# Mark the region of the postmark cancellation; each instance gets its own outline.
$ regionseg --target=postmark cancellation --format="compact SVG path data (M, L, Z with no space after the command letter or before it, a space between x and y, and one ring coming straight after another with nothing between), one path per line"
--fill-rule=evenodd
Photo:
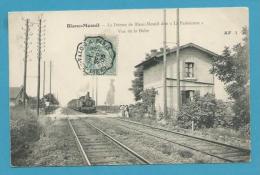
M85 36L84 41L79 43L76 50L75 59L77 63L79 68L87 75L115 75L116 73L116 66L117 52L116 50L117 46L116 37L114 36L109 37L105 36Z

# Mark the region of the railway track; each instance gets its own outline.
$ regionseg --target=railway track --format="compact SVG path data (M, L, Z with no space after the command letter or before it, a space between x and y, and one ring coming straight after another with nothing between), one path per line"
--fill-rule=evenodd
M156 127L149 125L144 124L137 122L121 119L117 119L113 118L112 120L114 120L118 121L126 128L154 137L170 142L201 153L221 160L225 162L245 162L250 160L250 150L234 146L210 140L181 133L173 131L167 130L163 128ZM128 124L126 125L122 124L123 122Z
M76 142L83 159L86 165L106 165L139 164L150 164L150 162L138 154L109 135L92 124L86 122L81 120L72 120L68 119L69 126L75 137Z

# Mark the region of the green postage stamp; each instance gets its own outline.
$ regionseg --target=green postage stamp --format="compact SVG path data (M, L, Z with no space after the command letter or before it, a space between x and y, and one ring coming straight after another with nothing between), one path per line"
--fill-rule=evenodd
M92 36L86 36L83 42L82 42L78 44L75 56L75 60L77 61L78 66L85 74L90 75L115 75L116 73L116 62L117 56L115 44L116 44L115 37Z

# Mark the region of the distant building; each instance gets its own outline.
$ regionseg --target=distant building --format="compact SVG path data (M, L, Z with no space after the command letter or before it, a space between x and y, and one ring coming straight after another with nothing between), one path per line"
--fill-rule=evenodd
M10 106L14 106L20 104L24 103L23 102L24 88L22 87L10 87ZM26 100L28 100L28 96L26 94Z
M180 46L180 79L181 101L182 104L186 103L192 99L195 92L199 93L201 95L208 93L214 93L214 76L209 71L212 66L212 61L213 57L219 56L215 53L199 46L193 43L190 43L185 45ZM159 51L155 50L151 50L151 53L146 55L146 60L135 66L136 67L143 66L144 72L143 76L144 80L144 89L154 88L158 91L158 95L156 97L155 106L157 111L163 111L163 51L162 47ZM176 48L171 49L167 49L167 107L173 111L175 111L177 107L177 69Z

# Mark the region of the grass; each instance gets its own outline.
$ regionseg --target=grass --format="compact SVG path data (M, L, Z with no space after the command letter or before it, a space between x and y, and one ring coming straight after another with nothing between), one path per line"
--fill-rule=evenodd
M106 132L113 137L129 147L141 155L142 155L148 160L152 162L157 164L174 163L218 163L223 161L211 157L206 155L183 147L179 145L173 144L163 140L143 134L137 131L131 130L120 124L120 122L116 122L112 119L106 118L98 119L100 118L87 118L81 120L86 120L93 123L93 124L101 129Z
M160 127L162 127L166 129L172 130L186 134L192 135L212 140L221 142L232 145L246 148L250 149L250 139L248 135L244 132L239 130L235 130L230 128L206 128L193 131L193 132L189 129L180 128L174 120L175 119L168 119L166 123L161 123L155 119L154 118L133 116L133 117L127 119L131 120L150 125Z
M54 120L45 120L43 117L40 122L44 125L45 131L45 137L41 137L41 139L32 145L32 153L28 160L28 165L33 166L55 166L76 165L80 165L83 163L77 147L75 141L74 137L68 126L66 119Z
M21 106L11 107L11 113L10 117L11 121L11 162L13 166L52 166L75 165L82 165L82 160L75 143L74 137L69 128L66 119L53 120L45 115L40 115L38 119L35 112L29 109L25 109Z
M30 148L30 144L40 139L40 134L41 136L42 129L37 120L35 113L28 109L25 109L21 106L16 106L11 108L10 122L11 128L11 161L13 166L23 166L24 164L24 159L26 159L31 152Z
M162 144L161 148L162 146L161 150L162 148L162 153L167 155L171 155L174 150L174 147L172 145L168 144Z

